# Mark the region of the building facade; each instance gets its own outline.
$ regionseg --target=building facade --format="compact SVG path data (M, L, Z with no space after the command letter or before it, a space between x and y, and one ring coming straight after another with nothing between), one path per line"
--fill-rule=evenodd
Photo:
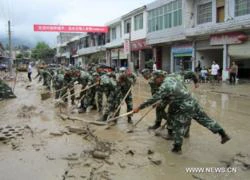
M156 1L136 9L106 24L109 28L109 32L105 34L96 34L90 33L82 35L73 40L69 40L66 42L61 42L59 50L61 57L73 58L75 62L86 62L96 60L104 62L108 65L113 66L118 68L122 66L128 67L132 69L142 69L145 67L152 67L147 65L155 61L158 69L162 69L171 72L178 72L184 70L194 70L198 63L207 68L211 67L212 61L216 61L220 65L224 80L228 74L228 68L233 60L239 65L239 78L250 78L249 70L250 70L250 37L250 0L156 0Z
M250 76L244 73L249 67L247 59L249 59L250 57L248 53L244 53L249 46L248 38L249 34L250 16L250 0L163 0L159 0L147 5L148 17L148 26L147 43L153 47L154 55L158 67L171 72L177 72L181 70L194 70L198 62L200 62L202 66L211 67L212 61L214 60L220 65L223 78L227 79L228 69L232 60L236 61L240 66L239 76L246 77L250 77Z

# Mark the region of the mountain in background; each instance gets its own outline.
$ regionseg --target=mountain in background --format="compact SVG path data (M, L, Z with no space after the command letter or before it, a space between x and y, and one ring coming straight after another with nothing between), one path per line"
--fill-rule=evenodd
M35 42L30 42L26 40L19 38L13 37L12 40L12 46L13 48L21 46L25 46L30 48L34 48L36 44ZM9 42L8 43L8 38L0 38L0 41L3 45L5 47L7 46Z

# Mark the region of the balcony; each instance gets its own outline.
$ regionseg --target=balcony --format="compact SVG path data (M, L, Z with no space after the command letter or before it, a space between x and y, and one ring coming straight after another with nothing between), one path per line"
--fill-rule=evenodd
M120 38L118 39L110 41L112 42L106 43L105 48L112 48L119 47L123 45L123 40Z
M79 49L77 53L79 56L84 55L91 54L102 51L105 51L105 47L103 46L91 46L93 47L83 48Z
M249 29L250 27L250 18L241 19L235 18L222 23L213 23L209 24L199 25L193 28L190 28L186 30L186 36L189 37L193 37L202 36L210 34L217 34L221 33L230 32L241 30Z

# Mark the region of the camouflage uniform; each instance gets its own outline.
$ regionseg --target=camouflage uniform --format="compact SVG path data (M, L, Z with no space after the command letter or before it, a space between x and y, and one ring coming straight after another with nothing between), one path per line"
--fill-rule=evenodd
M75 96L76 95L72 95L75 93L73 86L74 88L74 81L77 79L74 79L72 75L72 71L67 71L64 76L64 86L68 86L62 90L62 96L64 96L67 92L69 88L70 92L71 96L72 94L71 99L71 104L74 104ZM63 98L64 102L68 102L68 100L67 96Z
M156 107L156 118L155 123L154 125L149 127L149 129L158 129L156 128L160 127L162 119L165 118L163 119L167 120L167 127L170 132L172 129L172 124L170 122L169 118L167 118L167 113L165 112L166 104L162 102ZM151 92L152 96L159 90L159 86L156 84L155 79L156 78L152 77L148 80L148 83L151 89ZM159 70L158 70L153 73L157 74L158 73L163 75L167 73L166 72ZM145 69L141 72L144 74L145 73L149 73L151 72L147 69ZM151 76L151 74L147 74L150 76Z
M107 98L107 107L105 108L104 115L98 120L105 121L106 121L108 117L108 116L112 116L112 115L119 105L121 97L120 89L118 87L117 89L117 84L116 80L112 77L110 77L107 75L103 75L102 77L101 75L100 86L100 87L105 94Z
M136 81L136 75L132 73L128 73L124 72L123 73L119 75L118 80L118 85L120 89L121 93L121 98L123 99L126 95L132 85L134 85ZM127 112L129 112L133 110L133 102L132 91L131 89L125 100L127 107ZM131 116L128 116L128 122L131 122ZM120 112L120 109L119 110Z
M46 86L50 91L50 86L52 78L51 71L52 70L46 69L42 72L43 81L43 85Z
M0 100L5 99L12 98L16 98L16 97L12 91L12 89L5 83L0 79Z
M185 85L177 78L173 76L167 76L164 81L160 87L158 92L154 94L152 98L149 99L140 105L138 109L142 109L158 101L163 99L169 106L168 111L169 117L172 121L173 125L174 141L174 148L171 150L174 152L179 152L181 149L183 138L187 125L190 124L191 119L195 119L198 123L212 131L214 133L219 133L223 139L222 138L222 143L224 143L229 139L220 125L214 120L208 117L208 116L200 106L197 101L189 92ZM196 84L198 80L195 80Z
M85 89L86 88L88 84L92 79L91 75L88 72L84 71L80 71L80 76L78 78L79 85L80 84L82 85L81 90ZM87 98L89 97L84 95L86 95L86 91L82 91L84 92L80 92L80 97L79 97L81 100L81 107L80 105L81 111L80 109L79 113L84 111L87 108L84 102L86 97ZM83 98L81 97L86 96Z
M55 98L56 99L58 99L62 93L61 94L62 90L58 91L58 90L63 88L64 82L64 76L63 71L62 73L59 69L57 72L57 73L53 78L53 82L54 82L53 84L56 91Z

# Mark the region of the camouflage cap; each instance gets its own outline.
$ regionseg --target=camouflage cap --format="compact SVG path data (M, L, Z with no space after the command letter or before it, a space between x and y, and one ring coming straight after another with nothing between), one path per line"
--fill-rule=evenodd
M149 69L143 69L141 72L141 73L143 76L148 75L152 74L151 73Z
M153 73L153 78L156 78L162 76L166 76L167 73L165 71L159 70L155 70L157 71L153 71L152 75Z

